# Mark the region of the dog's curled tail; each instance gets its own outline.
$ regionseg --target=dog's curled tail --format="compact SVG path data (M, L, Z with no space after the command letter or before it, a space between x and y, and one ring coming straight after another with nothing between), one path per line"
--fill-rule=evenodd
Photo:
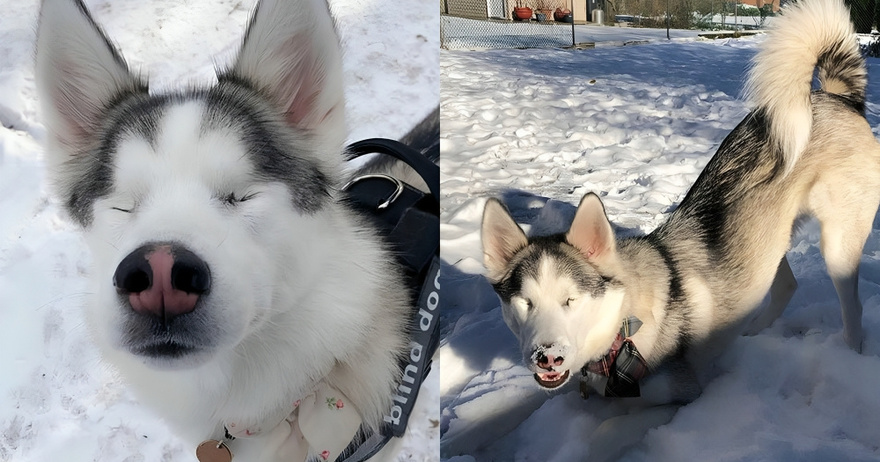
M756 111L764 114L769 125L769 137L783 157L785 176L791 171L809 141L812 125L811 93L814 69L818 66L822 91L846 97L860 111L864 105L867 74L850 19L849 11L842 0L803 0L785 7L782 15L775 18L760 51L754 57L745 88L745 95Z

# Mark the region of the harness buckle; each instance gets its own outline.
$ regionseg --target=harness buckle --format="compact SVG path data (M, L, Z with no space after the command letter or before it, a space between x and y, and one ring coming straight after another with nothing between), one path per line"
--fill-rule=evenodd
M386 200L377 206L377 210L383 210L389 206L400 196L404 189L402 182L396 178L383 174L365 174L352 179L343 186L340 190L344 191L348 190L351 186L360 181L368 179L383 179L388 181L395 185L395 190Z

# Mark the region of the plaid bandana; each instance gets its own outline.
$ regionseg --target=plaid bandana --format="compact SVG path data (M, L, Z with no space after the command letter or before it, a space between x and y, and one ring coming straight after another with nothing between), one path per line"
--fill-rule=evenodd
M582 369L583 375L588 372L609 377L606 386L604 396L609 397L640 397L639 381L649 373L647 364L638 351L632 340L626 337L629 333L630 319L625 319L620 332L616 336L609 352L606 356L597 361L586 364Z

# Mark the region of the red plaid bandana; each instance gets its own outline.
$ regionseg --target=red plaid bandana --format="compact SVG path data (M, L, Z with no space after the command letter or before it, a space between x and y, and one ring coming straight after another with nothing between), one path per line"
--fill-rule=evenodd
M588 371L600 375L611 377L614 363L625 340L622 334L618 333L615 338L609 351L606 356L595 362L588 363L583 367Z
M628 319L616 336L609 352L606 356L597 361L586 364L582 369L582 373L586 374L588 372L609 377L604 394L607 397L636 397L640 396L639 380L645 377L649 372L647 364L638 351L631 339L624 337L624 332L628 331Z

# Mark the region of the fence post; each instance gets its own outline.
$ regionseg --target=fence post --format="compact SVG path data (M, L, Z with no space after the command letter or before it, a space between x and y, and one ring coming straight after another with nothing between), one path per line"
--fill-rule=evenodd
M669 4L669 0L667 0L666 5L666 30L667 40L671 40L670 37L670 19Z

